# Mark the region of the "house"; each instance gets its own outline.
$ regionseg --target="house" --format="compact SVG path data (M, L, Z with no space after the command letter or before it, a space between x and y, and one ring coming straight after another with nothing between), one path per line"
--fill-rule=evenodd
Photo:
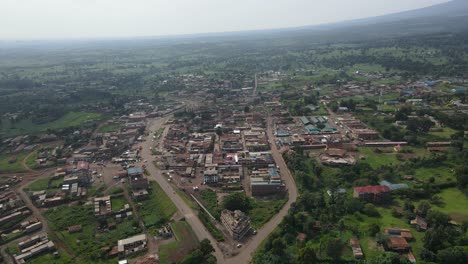
M385 233L392 237L402 237L408 240L414 239L413 238L413 237L410 230L409 229L397 228L387 228L384 230L384 234Z
M354 257L357 259L362 259L364 257L363 252L358 239L354 237L350 239L350 245L352 249Z
M246 214L239 210L233 211L228 210L224 209L221 214L221 222L226 229L233 238L235 240L242 240L245 236L251 229L250 222L250 218Z
M145 234L140 234L142 235L137 235L132 237L120 240L118 240L117 246L119 254L123 256L127 256L144 250L147 248L147 238Z
M80 225L76 225L68 227L68 231L71 235L71 233L76 233L81 231L82 230L82 226Z
M355 187L354 190L353 197L365 200L371 202L384 202L390 199L390 193L391 189L387 186L381 185L376 185L378 186L373 186Z
M427 221L423 218L419 216L416 216L416 218L412 220L411 221L410 223L412 227L416 228L419 231L426 231L428 227Z
M401 252L407 252L409 251L411 247L404 237L390 237L387 244L387 248L392 251Z

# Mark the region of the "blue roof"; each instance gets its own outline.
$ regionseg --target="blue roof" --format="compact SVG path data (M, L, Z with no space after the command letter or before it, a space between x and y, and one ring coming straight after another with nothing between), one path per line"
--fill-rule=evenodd
M269 176L272 177L277 177L279 176L278 172L276 168L268 168Z
M134 168L129 168L127 171L129 175L143 174L142 173L142 169L140 168L132 167Z
M408 185L406 184L393 184L385 180L380 182L380 185L383 185L388 187L392 190L404 189L408 188Z
M466 88L462 87L458 87L460 88L454 88L453 91L456 92L465 92L466 90Z

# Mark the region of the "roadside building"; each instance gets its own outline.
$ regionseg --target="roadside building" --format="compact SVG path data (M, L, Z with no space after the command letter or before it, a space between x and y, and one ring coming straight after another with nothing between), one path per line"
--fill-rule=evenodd
M241 211L237 210L235 211L223 210L221 214L221 222L226 229L233 238L235 240L242 240L245 236L251 229L250 222L250 218L246 214Z
M118 241L117 246L119 254L119 255L126 256L143 251L147 248L147 238L145 234L140 234L142 235L137 235L129 238L123 239Z

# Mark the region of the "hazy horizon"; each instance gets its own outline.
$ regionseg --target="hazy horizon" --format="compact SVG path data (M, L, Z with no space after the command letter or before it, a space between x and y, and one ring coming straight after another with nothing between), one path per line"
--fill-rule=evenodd
M274 2L265 0L239 0L235 1L219 0L201 0L197 1L177 0L82 0L78 1L70 0L1 0L0 5L0 40L57 39L82 38L110 38L149 37L229 32L296 27L329 23L376 16L420 8L449 1L447 0L395 0L391 1L381 0L356 0L343 2L343 0L274 0Z

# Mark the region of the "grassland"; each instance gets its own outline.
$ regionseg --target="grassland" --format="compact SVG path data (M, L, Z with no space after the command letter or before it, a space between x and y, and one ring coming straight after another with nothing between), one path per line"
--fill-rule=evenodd
M202 202L205 207L214 217L218 219L219 218L221 209L218 205L217 196L216 192L215 192L211 190L202 190L200 193Z
M1 155L0 158L0 173L20 173L25 172L27 171L22 164L22 162L27 155L29 153L19 153L21 154L13 155L10 154L6 155ZM16 158L16 160L14 163L10 163L11 158Z
M282 206L287 202L287 199L280 199L273 198L269 199L254 199L253 208L249 211L249 215L251 219L251 223L253 228L259 228L263 226L270 219L281 210Z
M157 229L170 220L171 217L175 214L177 210L174 204L170 198L166 194L159 185L159 184L155 182L151 182L151 187L149 195L149 199L141 202L138 206L138 211L146 227L147 227L154 233L156 233Z
M362 162L368 163L373 169L380 167L384 165L395 165L401 163L397 159L396 155L398 154L394 152L388 153L376 153L374 152L375 148L359 147L359 151L361 155L365 156L365 158Z
M62 117L52 122L41 124L34 124L32 119L25 119L18 122L12 125L8 120L2 120L2 126L0 126L0 135L7 137L26 134L35 134L47 131L48 129L52 130L57 129L80 126L88 122L101 119L102 115L98 113L76 112L70 112Z
M124 205L128 203L127 199L123 196L115 196L111 198L111 203L112 211L118 211L122 209L123 209Z
M164 264L175 263L179 262L189 252L197 247L199 243L197 238L190 226L184 221L177 222L171 223L171 227L174 235L175 241L169 242L171 243L164 244L159 247L160 263Z
M438 195L443 199L444 205L436 207L436 209L443 212L447 214L454 220L458 222L468 221L468 200L466 196L458 189L454 188L450 188L441 191Z
M118 124L107 124L105 125L100 127L98 131L101 133L106 133L115 132L119 131L120 127Z

